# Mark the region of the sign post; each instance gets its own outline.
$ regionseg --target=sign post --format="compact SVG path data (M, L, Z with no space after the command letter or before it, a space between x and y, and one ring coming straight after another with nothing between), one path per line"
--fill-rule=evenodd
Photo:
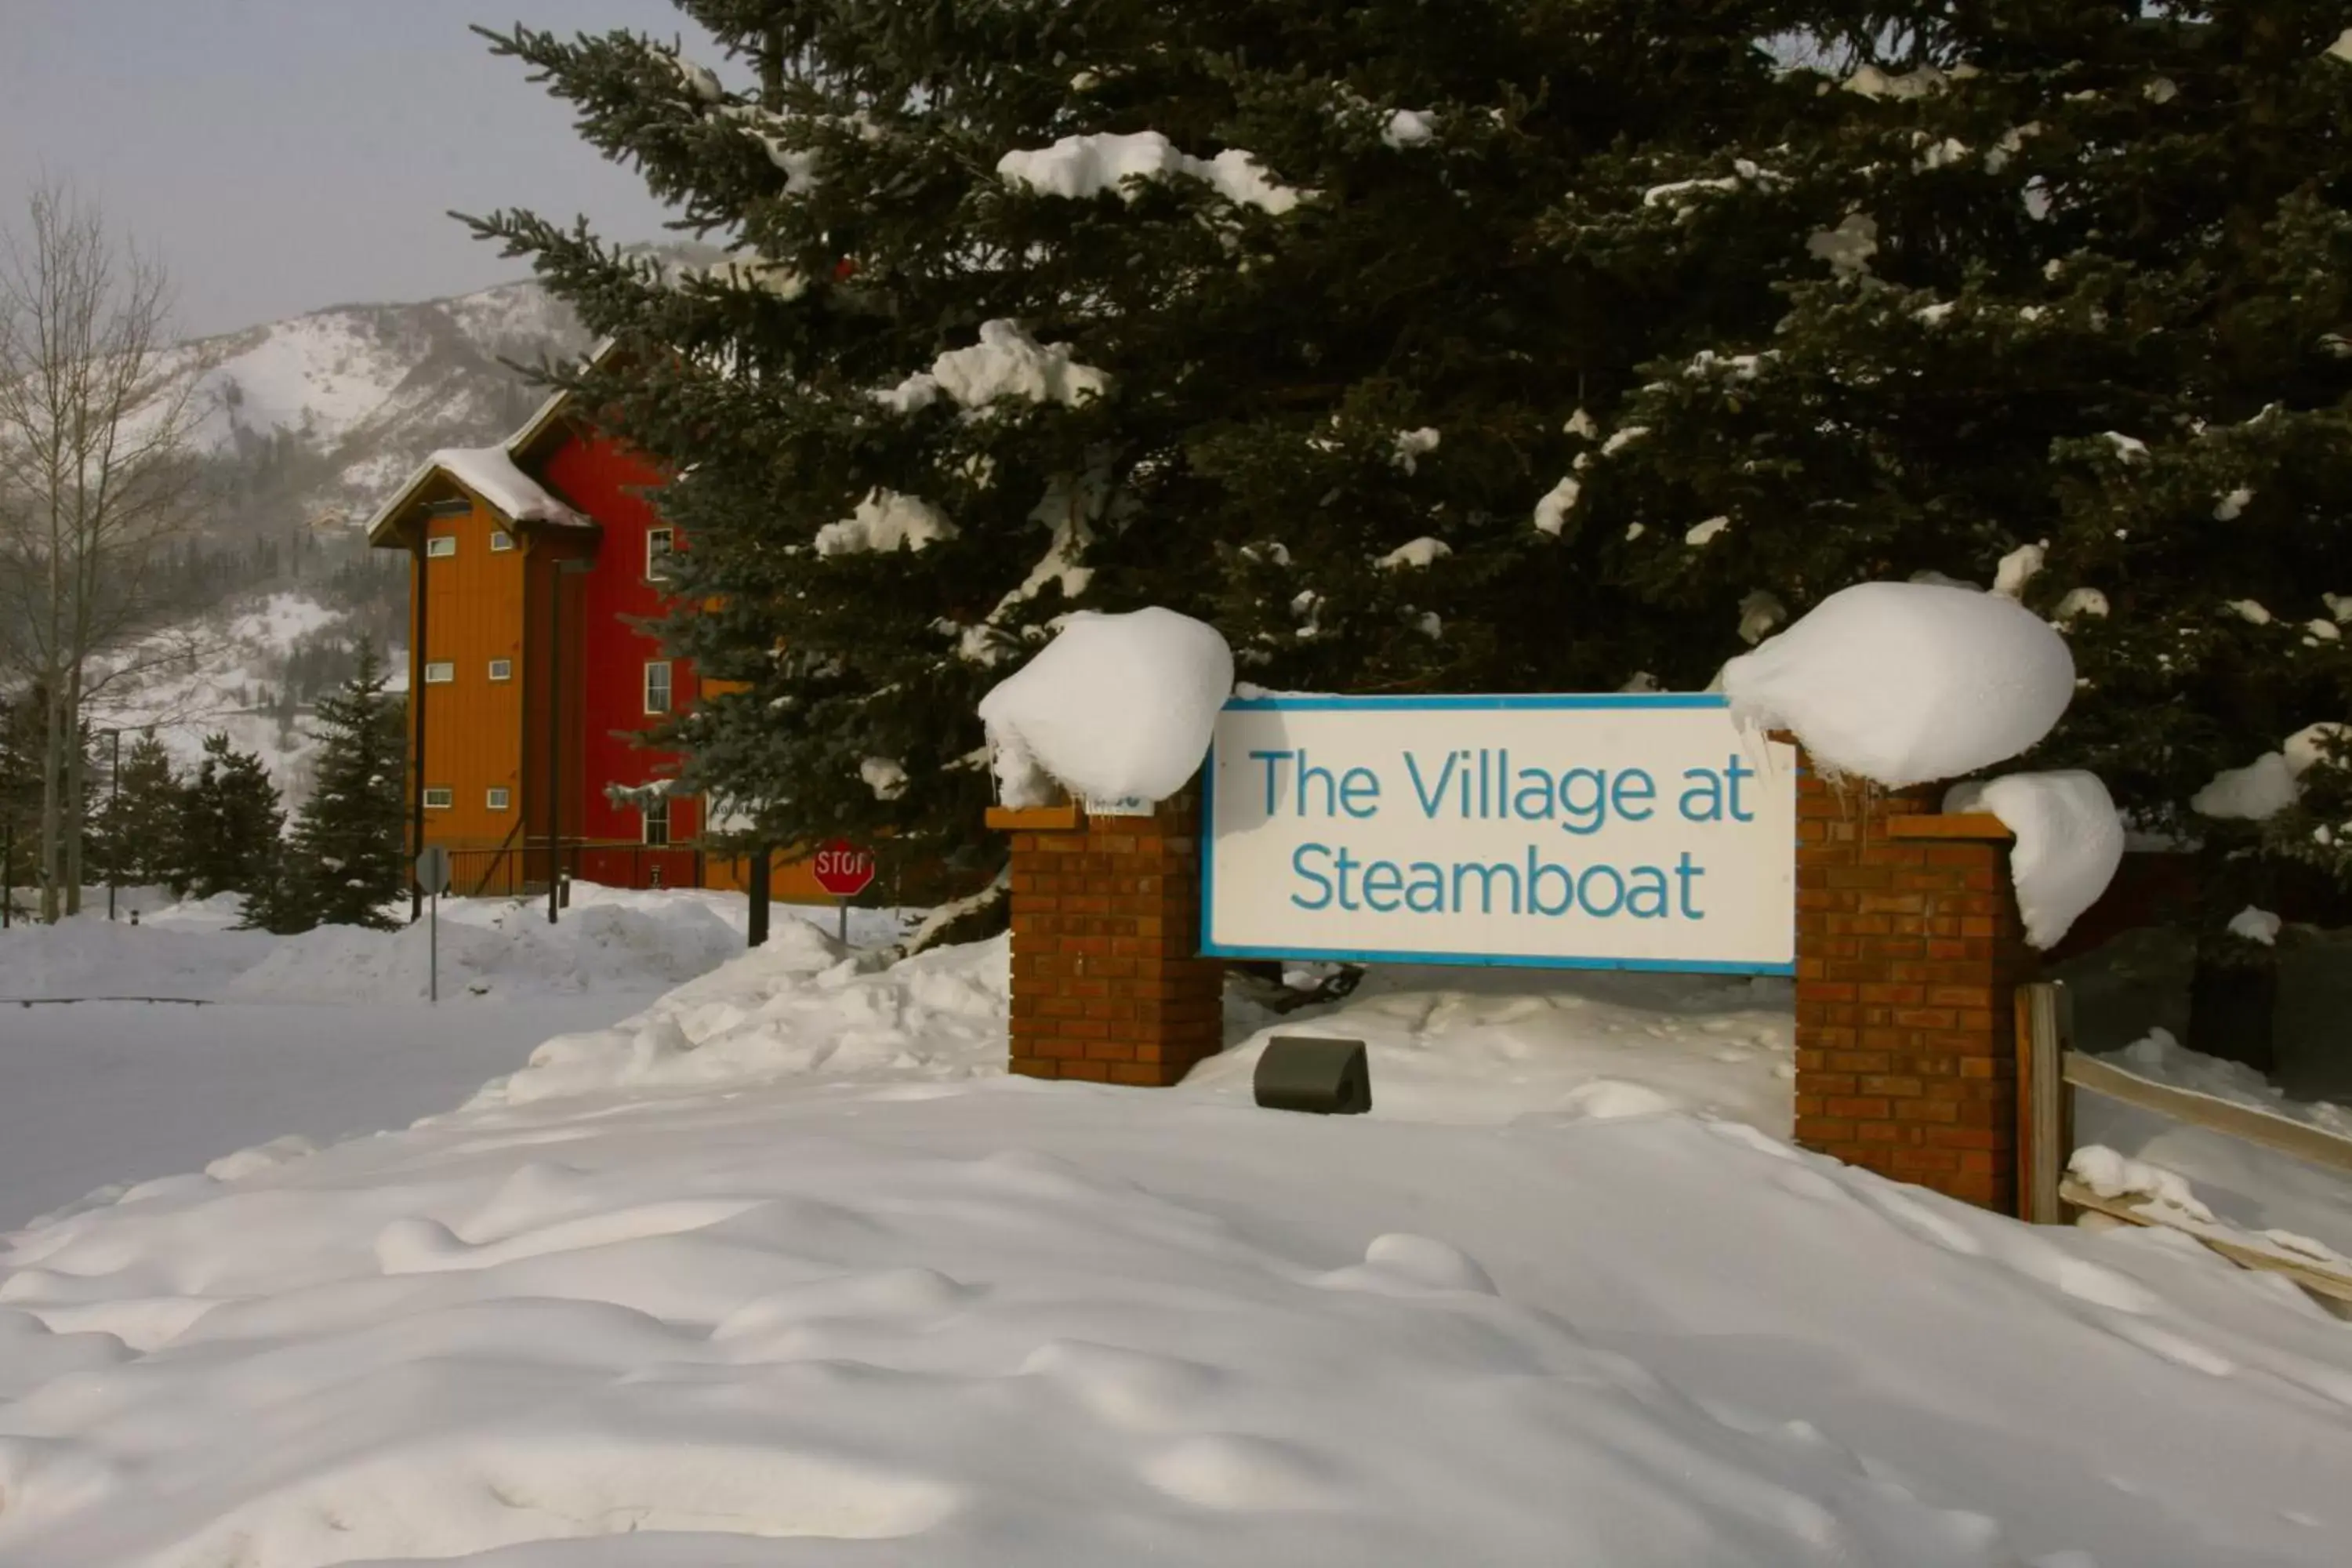
M1722 698L1700 693L1605 696L1276 697L1234 700L1219 717L1208 772L1201 952L1210 956L1785 974L1794 973L1797 765L1794 749L1741 731Z
M429 844L417 857L415 863L415 872L417 887L430 897L430 912L428 918L428 1001L437 1005L437 906L439 895L448 888L450 878L450 858L445 847Z
M876 876L876 860L869 850L851 845L846 839L836 838L818 848L812 868L820 888L839 900L838 940L847 945L847 914L850 901L872 883Z

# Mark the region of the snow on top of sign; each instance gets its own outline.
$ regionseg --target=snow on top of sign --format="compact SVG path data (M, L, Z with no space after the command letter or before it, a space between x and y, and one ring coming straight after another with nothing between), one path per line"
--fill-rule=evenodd
M2013 600L1969 589L1915 583L1870 583L1835 593L1780 634L1724 666L1721 687L1744 725L1790 731L1828 768L1894 787L1965 776L2013 757L2041 741L2063 716L2074 689L2074 663L2063 639L2046 623Z
M1230 648L1214 627L1163 608L1151 607L1123 615L1074 614L1052 644L983 699L979 710L991 742L1003 804L1017 808L1052 804L1059 790L1085 798L1162 800L1182 790L1204 757L1217 714L1232 690L1234 666Z
M2016 837L2010 865L2028 942L2041 950L2054 946L2083 913L2103 895L2121 863L2126 841L2120 815L2102 781L2088 772L2067 771L2041 773L2021 773L1956 786L1943 803L1947 813L1987 812L2000 818Z
M587 526L590 521L560 500L521 469L503 447L482 448L444 448L434 453L429 463L444 470L509 519L572 526Z

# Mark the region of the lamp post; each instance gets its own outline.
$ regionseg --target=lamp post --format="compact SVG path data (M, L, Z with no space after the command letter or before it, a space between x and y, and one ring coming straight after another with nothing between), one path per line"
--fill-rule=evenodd
M561 879L559 867L562 797L561 766L562 699L562 613L564 577L585 574L593 569L592 559L562 558L551 563L551 591L548 716L548 796L547 838L550 874L548 920L551 926L559 923Z
M119 812L121 730L116 729L110 731L111 742L109 807L110 823L115 841L109 846L108 887L108 921L115 921L122 845L119 842L121 827Z

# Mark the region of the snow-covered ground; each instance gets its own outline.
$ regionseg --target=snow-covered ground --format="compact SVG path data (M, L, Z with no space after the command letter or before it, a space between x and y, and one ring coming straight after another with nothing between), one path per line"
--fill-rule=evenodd
M1003 1077L1004 946L953 949L894 967L787 921L766 951L733 957L623 1021L551 1038L458 1110L322 1150L261 1148L0 1238L0 1561L25 1567L287 1568L424 1559L525 1565L794 1563L1859 1564L2138 1568L2342 1563L2352 1525L2352 1331L2279 1280L2236 1270L2178 1236L2032 1230L1786 1146L1787 999L1776 987L1633 977L1377 973L1343 1003L1273 1022L1233 1007L1237 1047L1176 1090L1125 1090ZM1351 1034L1372 1047L1375 1113L1335 1121L1258 1111L1248 1101L1255 1042L1267 1032ZM562 996L623 1013L625 988L557 992L520 933L487 991L429 1012L353 967L346 1027L387 1014L454 1041ZM582 972L657 962L617 942ZM165 1095L124 1114L163 1120Z
M427 1007L428 932L422 925L388 933L330 928L289 939L235 929L236 900L173 905L159 889L125 889L116 923L97 911L53 928L21 925L0 934L0 1226L15 1225L100 1190L202 1167L222 1154L286 1135L322 1141L401 1123L455 1104L553 1034L592 1027L642 1007L671 985L724 962L741 949L742 900L691 891L633 892L578 885L566 920L551 929L539 904L451 900L442 903L440 1006ZM898 923L892 911L859 910L851 936L870 944L893 939ZM63 998L166 998L131 1003ZM802 928L779 910L779 930Z

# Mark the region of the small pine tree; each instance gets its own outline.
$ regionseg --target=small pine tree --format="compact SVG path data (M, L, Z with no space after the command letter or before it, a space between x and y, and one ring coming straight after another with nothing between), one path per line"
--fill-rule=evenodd
M152 734L141 736L124 756L115 785L94 812L99 865L120 882L130 886L169 882L182 860L179 844L181 781L175 776L167 749Z
M401 700L387 694L385 673L373 644L362 645L358 670L340 690L320 700L317 715L316 788L300 811L278 874L247 911L250 921L283 932L328 923L388 929L384 905L399 897L404 885L402 767L404 753Z
M267 885L285 819L278 793L258 756L234 749L226 733L216 733L205 738L202 761L179 795L179 863L171 880L176 896L203 899L223 892L252 893Z

